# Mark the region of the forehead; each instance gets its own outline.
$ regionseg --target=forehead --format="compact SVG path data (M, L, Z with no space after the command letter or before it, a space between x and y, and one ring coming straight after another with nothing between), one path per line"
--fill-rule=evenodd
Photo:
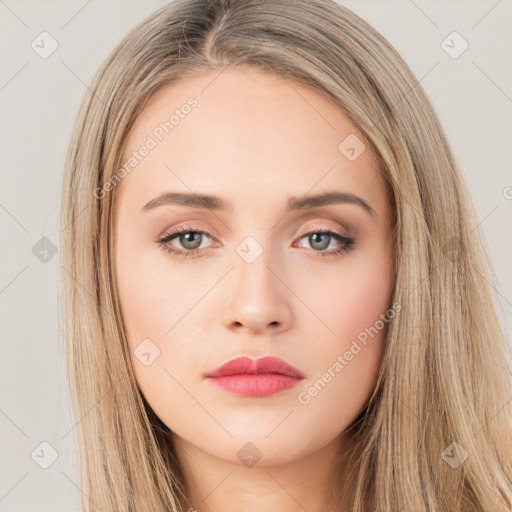
M123 164L134 159L134 153L144 153L134 164L133 169L121 184L127 199L136 201L141 208L142 203L168 190L200 193L205 192L220 196L230 196L233 203L264 199L271 201L274 197L295 196L337 188L352 192L378 203L384 200L385 190L378 174L376 161L358 130L332 101L316 91L291 80L253 68L243 67L199 74L166 86L155 95L136 121L123 153ZM141 151L144 146L151 149Z

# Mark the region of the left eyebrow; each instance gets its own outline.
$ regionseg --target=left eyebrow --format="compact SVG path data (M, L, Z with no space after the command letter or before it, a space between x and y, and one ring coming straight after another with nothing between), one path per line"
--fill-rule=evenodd
M291 211L308 209L333 204L338 204L342 203L349 204L354 204L360 206L369 214L374 217L376 217L376 212L364 199L351 193L345 192L333 191L311 196L305 196L300 198L290 197L288 203L287 212Z
M147 203L141 210L145 212L164 205L178 205L201 209L229 211L233 211L233 205L225 201L221 198L213 195L177 192L165 192ZM305 196L300 198L294 197L288 197L286 212L302 210L334 204L352 204L360 206L371 216L376 217L376 212L365 200L351 193L335 191L331 191L315 195Z

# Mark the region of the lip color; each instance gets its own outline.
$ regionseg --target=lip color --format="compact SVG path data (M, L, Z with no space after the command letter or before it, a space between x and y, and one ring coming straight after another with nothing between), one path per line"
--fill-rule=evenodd
M295 387L305 376L301 371L278 358L271 356L267 356L256 359L250 357L243 356L232 359L205 376L213 384L227 391L245 396L262 397L271 395Z
M213 384L225 390L246 396L259 397L265 397L295 387L303 378L286 376L279 374L269 373L267 374L240 374L217 377L208 377L208 380Z

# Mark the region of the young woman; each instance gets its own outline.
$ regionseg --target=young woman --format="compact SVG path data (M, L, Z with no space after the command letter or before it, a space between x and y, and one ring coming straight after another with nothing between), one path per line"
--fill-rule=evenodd
M426 95L403 60L384 38L351 11L329 0L178 0L157 11L128 34L100 69L85 98L72 135L64 177L62 205L62 261L65 290L70 384L80 440L83 507L85 511L338 511L492 511L512 508L512 442L511 393L505 343L489 291L489 263L478 236L474 211L441 125Z

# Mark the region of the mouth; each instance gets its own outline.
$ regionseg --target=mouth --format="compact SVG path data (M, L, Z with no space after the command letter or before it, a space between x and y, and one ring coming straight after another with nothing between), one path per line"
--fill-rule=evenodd
M303 373L279 358L269 356L258 359L254 359L247 357L240 357L233 359L206 375L208 381L226 391L244 396L261 397L269 396L297 386L305 377Z

